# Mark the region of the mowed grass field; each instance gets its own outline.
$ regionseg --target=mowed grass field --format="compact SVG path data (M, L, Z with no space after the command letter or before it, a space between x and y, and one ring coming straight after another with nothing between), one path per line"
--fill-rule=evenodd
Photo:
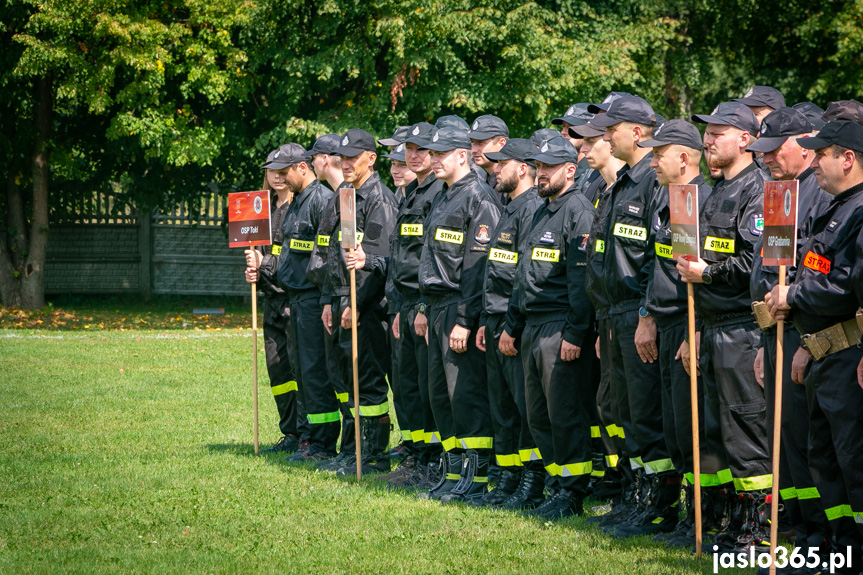
M577 518L545 524L508 513L417 501L410 493L387 491L367 476L361 484L304 466L288 466L279 455L254 456L252 447L251 330L237 328L208 331L94 331L0 330L0 573L459 573L680 574L713 573L710 557L698 562L686 552L644 539L614 540ZM259 342L259 387L262 448L277 440L276 416Z

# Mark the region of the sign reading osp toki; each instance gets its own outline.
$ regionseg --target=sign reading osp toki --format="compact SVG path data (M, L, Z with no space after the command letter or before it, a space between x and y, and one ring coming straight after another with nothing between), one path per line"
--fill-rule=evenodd
M229 247L245 247L271 244L270 203L269 191L254 191L252 192L228 193Z

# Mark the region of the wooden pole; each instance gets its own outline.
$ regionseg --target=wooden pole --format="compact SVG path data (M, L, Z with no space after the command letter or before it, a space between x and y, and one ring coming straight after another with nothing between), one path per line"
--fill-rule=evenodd
M781 440L782 398L783 392L784 320L779 319L776 326L777 332L774 403L772 470L771 510L770 544L771 562L769 569L769 575L776 575L776 549L778 534L779 471ZM779 265L779 286L785 287L786 277L786 265Z
M691 406L691 423L693 458L695 529L695 546L696 558L700 560L702 553L702 515L700 470L701 472L699 427L698 386L697 377L698 371L696 353L696 336L694 298L694 287L692 283L687 283L688 323L688 337L690 357L689 363Z
M357 482L362 479L360 419L358 364L358 345L357 322L356 291L356 271L353 267L350 271L351 326L352 332L352 353L353 392L355 415L354 419L355 435L356 470ZM349 248L349 254L354 255L354 248Z
M252 297L252 331L253 353L253 403L254 421L253 425L254 433L254 452L256 456L259 451L258 414L258 361L257 338L257 283L251 283Z

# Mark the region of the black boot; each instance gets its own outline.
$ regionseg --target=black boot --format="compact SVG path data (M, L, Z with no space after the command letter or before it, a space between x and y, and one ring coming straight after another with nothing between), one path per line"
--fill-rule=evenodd
M545 480L546 472L540 463L534 462L530 462L524 467L518 486L513 494L501 503L493 506L494 509L505 510L517 510L532 509L541 504L544 500L543 493L545 485Z
M588 524L595 524L601 527L608 525L613 525L625 522L636 513L640 487L636 480L638 476L633 473L622 473L621 492L617 497L612 500L611 509L606 515L590 517L584 521Z
M726 529L729 522L729 511L730 507L729 488L718 486L703 487L701 497L702 519L702 539L704 545L712 544L715 537ZM693 547L695 542L694 486L690 486L692 502L688 509L691 509L691 524L684 534L676 529L666 540L669 545L677 547ZM689 510L686 516L690 515Z
M493 490L487 492L480 498L470 501L469 505L479 507L497 505L502 503L515 493L519 486L522 475L522 468L502 468L499 482Z
M334 458L319 462L314 465L320 469L334 472L343 467L347 464L348 460L355 461L355 423L353 418L343 418L342 422L341 439L341 443L338 455Z
M630 537L640 535L654 535L658 533L667 533L673 531L679 521L679 512L681 481L681 477L673 474L656 475L651 480L651 485L644 512L635 520L620 526L612 533L616 537Z
M603 477L592 477L591 481L588 488L592 497L601 500L606 500L611 499L620 494L621 488L621 475L618 468L606 467Z
M686 482L682 487L684 494L684 518L680 520L673 530L668 532L661 532L653 536L653 540L659 542L669 542L674 539L686 537L687 533L692 530L694 535L695 516L694 493L694 486Z
M386 451L389 440L390 424L388 415L380 418L366 417L361 417L360 421L361 427L361 467L363 474L386 472L390 471L391 461ZM338 475L356 475L356 460L354 456L352 465L345 465L337 470Z
M441 457L441 475L439 481L429 491L419 493L416 498L439 500L443 496L451 492L456 486L461 478L460 471L462 467L463 459L462 453L444 452Z
M466 502L482 498L487 491L490 456L489 450L483 450L482 454L476 450L468 450L465 454L463 460L463 469L459 483L451 492L441 498L441 503Z
M542 505L533 510L522 512L523 515L537 518L544 521L551 521L563 519L573 516L579 516L584 513L583 506L583 496L577 494L574 490L563 488L557 490L554 495L549 497Z
M769 521L771 505L769 496L761 492L755 491L739 492L744 504L744 519L733 552L738 553L749 553L750 549L754 547L756 556L763 553L769 553L770 545Z

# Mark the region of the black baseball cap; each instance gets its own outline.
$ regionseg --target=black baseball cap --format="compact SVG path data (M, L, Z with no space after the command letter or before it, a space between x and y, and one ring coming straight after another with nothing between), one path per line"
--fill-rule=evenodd
M855 100L840 100L842 101L831 102L822 118L825 122L834 121L851 121L859 124L863 124L863 104Z
M605 128L596 126L592 120L584 125L576 126L572 126L567 129L571 137L578 138L589 138L601 136L605 133Z
M624 96L630 96L631 94L624 92L611 92L599 103L593 103L588 105L587 110L589 113L596 114L607 112L612 102Z
M520 162L528 163L528 158L537 153L537 147L528 139L514 138L508 140L501 150L494 152L485 153L484 156L492 162L499 162L509 160L516 160Z
M720 103L710 114L693 115L691 119L695 122L732 126L748 132L753 135L757 135L760 131L760 127L756 117L750 108L739 102L732 101Z
M344 157L354 157L365 151L376 152L375 140L373 136L365 130L359 129L350 129L342 135L339 147L335 153Z
M434 134L437 130L434 125L427 122L419 122L409 127L406 138L404 143L411 143L419 146L423 146L429 142Z
M863 125L857 123L852 121L829 121L816 137L798 138L797 143L804 148L813 150L835 145L853 150L859 153L863 153Z
M742 98L733 99L732 101L753 107L766 106L776 110L786 106L784 97L777 89L767 86L752 86Z
M591 122L596 128L607 128L623 122L630 122L650 126L656 125L656 115L650 105L643 99L637 96L627 95L618 98L612 101L605 114L600 114L594 117Z
M569 162L574 163L578 163L578 153L575 147L566 139L559 135L542 142L538 150L534 150L532 155L528 159L536 162L540 162L550 165L557 165Z
M430 141L420 146L421 149L427 149L440 152L449 151L457 149L470 149L471 143L467 133L459 128L453 127L446 127L438 130L434 133Z
M391 138L387 138L378 140L378 144L385 146L396 146L401 143L404 142L408 132L409 126L399 126L393 134Z
M662 124L654 130L653 138L640 142L637 145L644 148L652 148L672 144L682 145L699 151L703 149L703 144L701 135L697 127L691 123L681 119L672 119Z
M483 140L497 136L509 138L509 130L505 122L501 119L493 115L484 115L475 119L472 125L469 134L471 140Z
M267 161L261 167L267 169L282 169L299 163L308 161L308 157L304 148L298 144L294 143L287 143L272 151L268 154Z
M801 112L809 120L812 125L814 130L819 131L821 130L826 122L822 117L826 111L813 103L808 101L806 102L802 102L795 104L792 108Z
M542 141L558 136L560 133L559 131L549 128L542 128L537 130L532 134L530 138L530 142L537 148L541 145Z
M403 142L398 144L392 152L383 156L385 158L404 163L406 162L405 155L405 143Z
M587 110L590 104L584 103L577 103L569 107L563 116L552 120L552 124L559 125L565 122L572 125L581 125L585 124L595 116Z
M435 128L440 129L446 127L454 127L467 132L471 129L466 120L459 116L455 115L445 115L437 119L435 123Z
M311 157L318 154L336 155L339 146L340 136L334 133L330 134L326 134L318 138L311 149L306 152L306 157Z
M751 152L768 153L779 148L789 137L813 132L813 127L811 123L802 112L788 107L781 107L768 114L761 123L760 136L746 150Z

